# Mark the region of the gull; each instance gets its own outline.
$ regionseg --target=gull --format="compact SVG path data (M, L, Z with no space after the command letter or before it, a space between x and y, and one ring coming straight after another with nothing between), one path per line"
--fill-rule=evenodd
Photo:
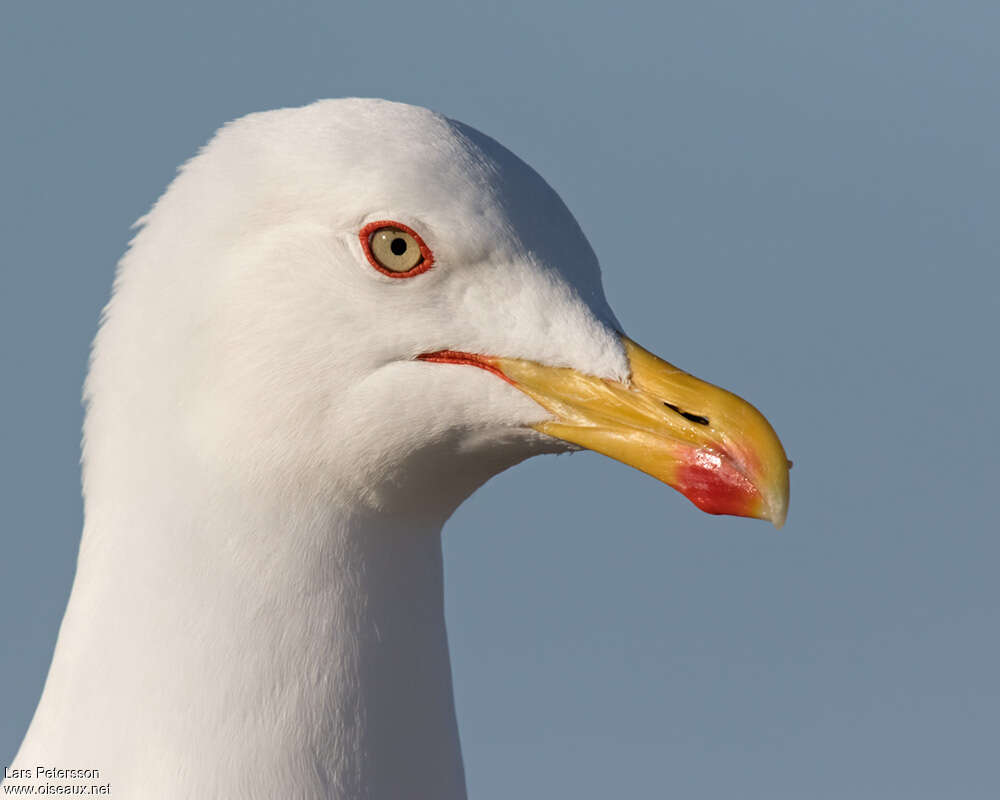
M470 127L422 108L380 100L341 99L250 115L228 124L185 166L145 217L120 264L95 342L86 384L82 482L85 518L75 579L44 691L14 766L50 765L98 768L117 798L307 798L452 800L466 795L444 619L441 528L456 507L489 478L531 456L587 448L635 467L679 490L704 511L785 522L789 462L769 422L748 403L665 362L629 339L604 298L598 260L569 210L538 174L500 144Z

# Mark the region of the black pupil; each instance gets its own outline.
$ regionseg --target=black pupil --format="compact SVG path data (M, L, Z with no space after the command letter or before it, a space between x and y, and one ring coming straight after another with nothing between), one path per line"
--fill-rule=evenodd
M403 255L407 249L407 243L403 238L397 237L392 240L390 244L390 249L393 254L397 256Z

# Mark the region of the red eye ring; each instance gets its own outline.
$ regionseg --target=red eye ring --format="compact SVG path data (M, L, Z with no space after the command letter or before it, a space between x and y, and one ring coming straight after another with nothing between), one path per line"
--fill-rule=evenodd
M408 278L413 277L429 270L434 265L434 257L432 252L418 233L408 226L399 222L391 220L378 220L367 224L359 231L359 239L365 255L371 266L384 275L393 278ZM419 248L422 258L413 268L404 272L395 272L380 265L371 250L371 240L374 233L383 228L394 228L406 233L414 239Z

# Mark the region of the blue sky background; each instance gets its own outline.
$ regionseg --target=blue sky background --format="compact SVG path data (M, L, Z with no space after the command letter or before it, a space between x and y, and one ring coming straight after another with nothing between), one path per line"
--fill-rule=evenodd
M0 762L10 763L37 701L70 586L81 524L78 465L81 388L90 343L131 223L148 209L182 163L225 121L248 112L343 95L380 96L430 106L496 137L541 172L572 208L602 261L608 298L631 336L670 361L749 398L769 416L795 462L789 523L780 533L760 522L706 516L653 479L595 454L536 459L498 477L465 504L445 529L448 617L469 793L476 800L518 797L848 798L996 798L1000 707L998 456L1000 76L1000 6L996 2L711 0L657 3L450 2L52 3L5 2L0 10L0 270Z

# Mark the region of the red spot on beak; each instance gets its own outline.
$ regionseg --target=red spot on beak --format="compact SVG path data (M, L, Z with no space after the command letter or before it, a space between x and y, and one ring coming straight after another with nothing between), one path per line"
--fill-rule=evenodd
M699 508L707 513L754 517L759 517L763 507L763 499L754 485L733 463L728 457L706 448L690 451L683 459L683 463L678 467L676 488L680 491Z

